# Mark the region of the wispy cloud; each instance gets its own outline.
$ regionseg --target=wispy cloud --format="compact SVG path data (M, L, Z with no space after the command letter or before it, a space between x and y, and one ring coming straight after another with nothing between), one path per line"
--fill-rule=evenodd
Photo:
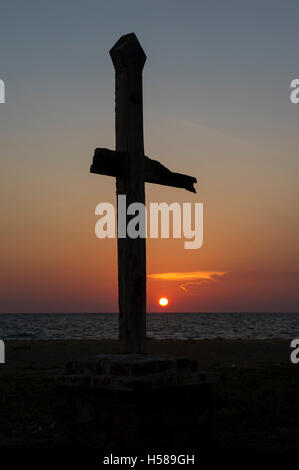
M166 273L148 274L147 277L153 279L167 280L171 281L194 280L215 280L214 277L219 276L226 274L225 272L211 271L197 271L195 272L170 272Z
M186 281L181 283L179 287L185 292L187 292L187 287L192 285L196 285L217 280L217 278L223 276L226 272L212 271L198 271L194 272L172 272L164 273L148 274L147 277L151 279L161 280L168 281Z

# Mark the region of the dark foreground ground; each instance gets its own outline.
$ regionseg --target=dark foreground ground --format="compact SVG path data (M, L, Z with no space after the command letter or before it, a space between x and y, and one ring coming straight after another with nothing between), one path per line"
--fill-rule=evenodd
M185 356L198 359L203 370L220 372L222 379L215 385L214 402L214 431L211 447L223 449L299 449L299 365L293 365L290 361L290 341L281 340L261 341L240 341L204 340L202 341L148 341L148 351L152 352ZM53 377L58 373L62 372L67 361L89 359L102 352L117 352L119 346L113 341L97 341L72 340L68 341L6 341L6 365L0 364L0 447L14 447L45 448L60 447L70 445L56 427L53 411Z

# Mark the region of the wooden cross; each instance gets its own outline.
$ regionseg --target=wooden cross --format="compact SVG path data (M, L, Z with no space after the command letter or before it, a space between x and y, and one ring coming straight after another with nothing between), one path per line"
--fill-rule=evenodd
M145 204L145 182L184 188L192 192L196 192L194 185L196 178L181 174L172 172L158 162L149 158L144 155L143 124L142 71L146 60L146 56L135 34L131 33L120 38L109 52L115 69L115 93L116 151L100 148L96 149L89 172L116 177L116 186L117 196L125 194L127 207L132 203L137 202ZM118 277L119 299L119 338L122 353L145 353L146 325L146 251L145 238L118 238Z

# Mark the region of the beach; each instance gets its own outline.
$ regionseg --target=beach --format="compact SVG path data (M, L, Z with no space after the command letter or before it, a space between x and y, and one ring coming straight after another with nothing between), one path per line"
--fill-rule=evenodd
M290 362L290 340L198 340L182 341L147 341L147 352L183 356L198 359L201 371L213 371L219 373L219 380L214 387L214 431L211 447L228 449L261 448L297 448L299 440L299 428L298 424L299 408L297 397L299 392L298 375L298 367ZM54 377L63 371L67 362L72 360L89 361L101 353L118 352L118 342L109 340L98 341L94 340L6 341L6 363L0 366L0 447L53 448L72 445L55 429L55 418L53 414Z
M275 340L167 340L147 341L147 352L189 357L198 360L200 367L205 368L237 367L244 368L253 368L265 366L276 366L282 364L290 365L290 341L282 339ZM89 360L102 353L117 353L119 349L118 342L113 340L43 340L29 341L15 340L6 342L6 364L0 366L0 378L16 374L38 374L47 375L63 370L67 361L76 360Z

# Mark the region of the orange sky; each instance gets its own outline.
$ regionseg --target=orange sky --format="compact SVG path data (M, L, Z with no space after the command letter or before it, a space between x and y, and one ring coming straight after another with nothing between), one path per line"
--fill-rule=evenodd
M256 142L234 139L205 128L201 129L166 118L163 124L164 134L176 140L177 149L168 151L161 141L157 122L147 120L147 140L148 154L158 158L171 169L195 175L199 182L197 195L178 189L146 184L147 202L204 202L204 244L199 250L185 250L183 240L147 240L147 270L148 274L169 273L220 272L227 273L215 282L192 286L184 292L179 286L183 283L161 279L148 279L148 310L158 310L157 297L164 295L170 298L169 311L221 311L225 310L294 311L298 310L298 297L294 291L294 283L297 278L298 256L297 240L298 228L296 211L295 175L290 172L282 178L287 170L278 163L282 150L266 139L262 148ZM115 185L112 178L88 174L93 152L98 142L113 148L113 144L102 129L97 138L85 134L76 142L70 142L67 135L57 135L54 144L47 132L25 146L15 142L6 143L6 153L9 157L1 190L4 194L4 201L1 262L1 312L35 311L117 311L117 280L116 241L96 238L94 228L97 218L94 214L95 206L102 201L115 203ZM13 166L16 146L20 153L17 171ZM60 154L60 158L53 162L51 146ZM27 166L32 155L36 156L37 165ZM274 163L266 170L269 154ZM185 158L180 158L184 148L189 148ZM289 152L294 152L292 141L288 146ZM43 163L38 161L38 155L43 155ZM74 156L74 164L69 166Z
M144 113L145 153L173 170L197 176L197 196L183 190L146 184L146 202L202 202L204 209L204 243L200 250L185 250L183 240L147 240L147 274L186 273L185 279L148 278L148 311L159 310L158 297L169 297L169 311L299 311L299 300L296 292L299 268L298 237L298 117L299 105L291 105L289 98L289 83L297 74L298 26L282 7L263 10L262 5L235 7L233 17L223 3L215 12L194 2L187 11L182 2L170 7L167 2L159 3L159 18L153 8L135 5L134 11L119 4L119 15L111 26L108 2L104 14L95 4L92 8L74 9L70 19L69 9L60 5L26 7L25 20L5 10L0 18L5 45L1 59L7 102L0 105L1 179L1 253L0 312L50 312L117 311L117 273L116 240L97 240L94 229L97 218L94 214L95 206L103 201L115 203L115 184L113 178L88 174L95 147L114 148L114 71L108 51L122 33L136 31L148 57L144 70ZM224 273L205 280L188 273Z

